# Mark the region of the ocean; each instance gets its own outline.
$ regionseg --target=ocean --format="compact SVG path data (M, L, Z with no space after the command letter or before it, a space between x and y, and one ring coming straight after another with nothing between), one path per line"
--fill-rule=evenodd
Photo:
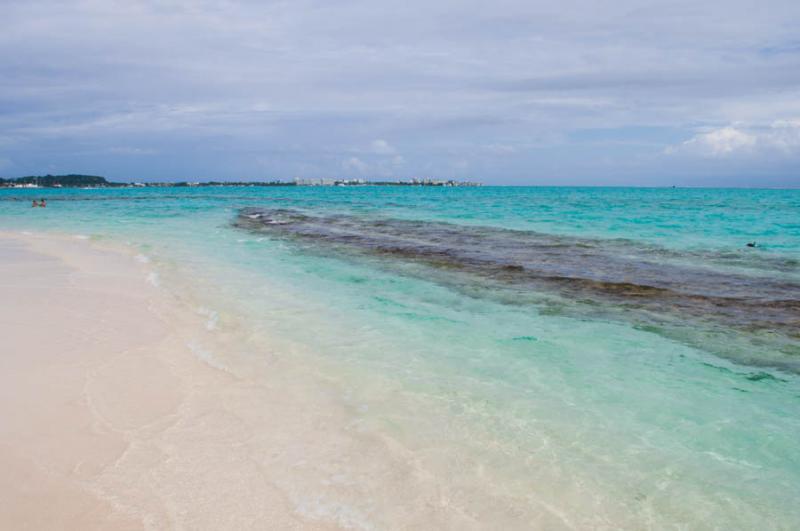
M449 486L451 495L473 511L513 520L517 514L547 515L525 521L573 528L800 529L800 200L800 190L513 187L450 188L388 187L234 187L0 190L0 230L49 231L131 246L159 272L150 279L208 318L208 329L248 338L253 363L264 357L311 370L330 384L360 430L398 442L411 460ZM240 362L221 352L201 352L208 362L223 367ZM369 515L369 500L354 500L356 514ZM30 208L32 198L47 197L48 208ZM370 527L357 518L350 527Z

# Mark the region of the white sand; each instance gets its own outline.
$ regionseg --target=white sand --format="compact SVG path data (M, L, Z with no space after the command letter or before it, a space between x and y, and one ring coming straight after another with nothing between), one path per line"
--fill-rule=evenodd
M127 253L106 251L78 239L0 234L0 485L0 526L5 529L88 529L193 528L221 529L310 527L323 522L303 518L281 490L272 485L244 447L248 437L239 421L216 403L227 393L237 393L236 378L204 363L186 346L188 338L197 339L194 327L202 329L203 320L181 322L179 305L146 281L153 273Z
M512 499L496 500L482 496L463 498L479 484L462 491L428 471L418 456L388 436L361 427L337 389L302 363L273 354L262 344L246 346L241 333L217 329L216 318L159 287L152 264L129 250L107 249L83 238L0 233L0 471L0 526L4 529L144 529L440 528L463 529L524 522ZM482 500L480 510L469 499Z

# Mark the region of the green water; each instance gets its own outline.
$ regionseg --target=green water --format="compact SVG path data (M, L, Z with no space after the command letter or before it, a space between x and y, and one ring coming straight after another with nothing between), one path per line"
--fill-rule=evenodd
M522 493L526 502L565 515L564 524L579 527L794 529L800 528L800 397L798 315L800 276L800 191L774 190L532 188L435 189L431 188L228 188L91 190L0 190L0 229L54 231L132 244L157 265L198 285L202 305L222 320L235 313L253 335L273 338L273 345L310 352L364 424L397 437L455 486L479 500L481 489ZM675 308L675 299L658 292L656 305L636 294L611 292L586 280L647 286L662 279L693 304L704 292L704 279L718 291L707 306ZM293 233L269 224L252 228L233 227L242 209L249 207L318 220ZM493 263L521 259L514 247L542 241L548 270L530 282L518 269L492 269ZM389 241L382 231L387 224L425 248L437 246L430 254L397 253L397 231ZM462 235L496 247L462 251ZM47 196L48 209L31 209L30 198ZM716 313L722 299L738 301ZM536 261L539 247L522 258ZM330 219L353 232L343 235ZM173 290L165 273L161 287ZM578 291L568 282L583 281Z

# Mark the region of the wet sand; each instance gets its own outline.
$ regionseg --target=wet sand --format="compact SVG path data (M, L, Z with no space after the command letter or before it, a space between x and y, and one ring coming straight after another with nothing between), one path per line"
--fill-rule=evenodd
M265 528L315 527L319 523L301 519L283 492L275 487L251 460L243 425L219 401L240 391L235 377L201 361L186 344L190 336L195 342L202 323L153 286L153 273L130 254L102 249L83 240L3 233L0 237L0 351L0 469L0 521L6 529L18 529Z
M337 384L296 356L279 356L260 338L252 342L234 325L218 328L208 314L178 294L160 288L156 271L143 256L80 237L0 232L0 468L0 527L12 529L262 529L485 528L488 524L521 529L534 521L562 529L566 522L543 507L531 507L525 498L468 495L477 485L465 490L428 468L416 453L386 433L369 428L357 420L357 404L349 404Z

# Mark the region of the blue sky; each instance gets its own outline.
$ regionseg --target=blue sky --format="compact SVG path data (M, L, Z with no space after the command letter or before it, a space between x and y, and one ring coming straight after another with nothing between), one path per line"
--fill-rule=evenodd
M117 180L252 179L307 177L396 177L429 176L477 179L487 183L530 184L800 186L800 2L793 0L618 1L457 0L362 1L148 0L24 1L0 1L0 176L77 172L105 175Z

